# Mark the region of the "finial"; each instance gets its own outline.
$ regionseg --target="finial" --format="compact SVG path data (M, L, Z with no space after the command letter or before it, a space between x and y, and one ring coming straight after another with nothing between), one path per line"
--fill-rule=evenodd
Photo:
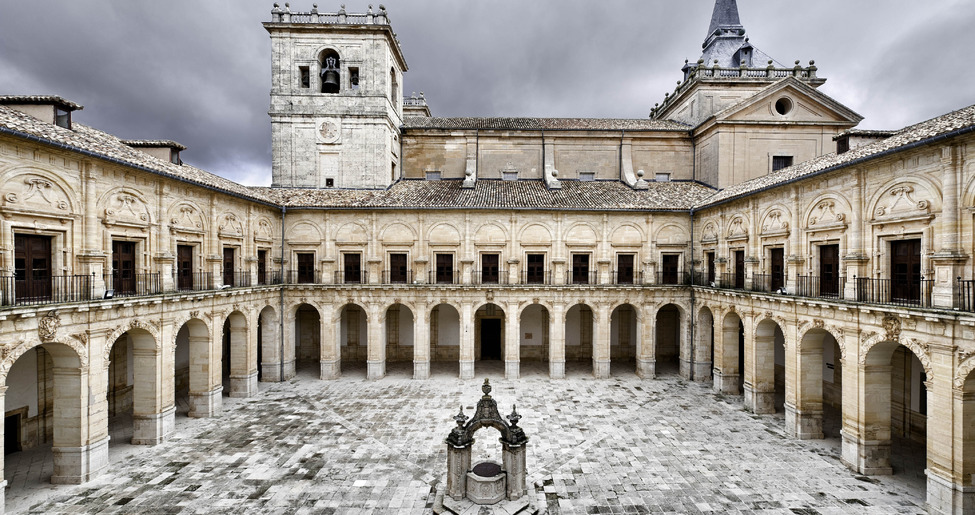
M509 421L512 428L516 428L518 423L522 417L517 413L515 404L513 406L512 412L507 418Z
M800 65L800 60L796 60L795 63L795 65L798 65L796 66Z
M554 169L552 171L552 177L557 178L559 174L558 170Z
M373 11L373 6L374 5L370 4L368 6L368 13L372 13Z
M483 385L482 386L482 391L485 395L489 397L492 390L492 388L489 382L489 379L486 378Z
M274 3L273 6L275 8L279 8L279 3Z
M461 404L459 412L456 416L453 417L459 427L462 427L469 418L463 413L463 407Z
M645 175L645 171L641 169L640 168L637 173L638 178L642 179Z
M809 62L809 66L815 66L815 62L814 60L810 60Z
M380 11L384 13L386 10L386 9L383 3L379 5Z
M685 65L689 63L689 59L685 59Z

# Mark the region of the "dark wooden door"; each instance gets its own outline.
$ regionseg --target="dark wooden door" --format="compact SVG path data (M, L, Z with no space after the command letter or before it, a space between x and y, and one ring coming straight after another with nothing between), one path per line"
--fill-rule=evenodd
M482 254L481 259L481 280L482 284L498 284L500 281L500 256L497 254Z
M258 278L258 284L263 285L267 284L267 250L258 250L257 263L258 268L257 272Z
M235 249L230 247L224 247L223 252L223 284L229 286L235 286Z
M177 245L177 287L181 290L193 290L193 247L185 245Z
M735 270L734 283L734 287L738 289L744 289L745 268L744 257L745 254L743 250L739 250L734 252L734 258L735 262L734 264Z
M297 282L302 284L315 283L314 253L296 253L297 265ZM344 257L346 266L348 266L350 256L355 256L355 257L357 263L359 254L346 254Z
M390 262L389 279L390 283L399 284L407 283L409 281L408 274L408 258L406 253L397 253L395 254L390 254L389 264Z
M819 245L820 257L820 265L819 269L820 283L820 290L819 295L827 297L837 297L839 294L839 245Z
M921 259L921 240L904 240L891 242L891 266L892 276L891 295L894 300L920 301Z
M715 253L713 252L706 253L707 267L707 284L711 285L715 283L716 274L715 269Z
M481 343L481 360L501 360L501 319L481 319L481 326L480 335Z
M453 284L453 254L436 254L436 274L435 281L439 284Z
M618 254L617 271L617 284L634 284L634 254Z
M544 254L527 254L526 273L526 283L533 284L539 284L544 283Z
M784 286L784 248L774 248L770 250L770 291L775 292Z
M679 255L675 254L664 254L662 257L662 284L669 285L674 285L679 284Z
M361 255L357 253L353 254L344 254L344 283L362 283Z
M15 266L16 284L15 289L17 298L46 299L51 298L52 288L53 262L50 237L31 235L15 235Z
M113 241L112 266L113 271L112 278L112 287L117 295L134 294L136 289L135 264L135 242L123 241Z
M21 413L17 413L5 416L5 422L4 439L5 443L4 454L6 455L17 452L22 451L21 442Z
M572 284L589 284L589 254L572 254Z

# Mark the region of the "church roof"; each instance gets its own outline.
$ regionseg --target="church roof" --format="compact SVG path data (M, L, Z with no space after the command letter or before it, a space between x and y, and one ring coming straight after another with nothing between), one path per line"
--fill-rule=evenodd
M713 195L713 189L695 182L650 182L648 190L635 190L619 181L562 181L562 190L548 190L542 180L505 181L501 180L477 180L474 188L463 188L461 180L401 180L386 190L299 189L295 188L257 188L261 195L289 208L368 209L493 209L518 210L617 211L685 211Z
M645 131L688 131L692 127L677 122L645 119L562 118L528 118L476 117L444 118L430 117L408 117L403 121L406 129L499 130L570 130L618 131L622 130Z
M747 196L771 188L787 184L810 177L852 166L895 152L904 150L935 141L975 131L975 104L962 109L904 128L888 138L856 148L842 154L831 153L722 190L698 206L700 208L712 206Z
M711 37L717 31L722 30L739 29L744 30L741 24L736 0L717 0L715 4L707 37Z

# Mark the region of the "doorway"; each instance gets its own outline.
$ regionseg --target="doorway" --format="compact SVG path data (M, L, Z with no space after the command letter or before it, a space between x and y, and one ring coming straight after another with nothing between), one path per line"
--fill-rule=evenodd
M16 283L15 288L17 298L42 300L51 298L53 262L50 237L30 235L15 235L15 271Z
M136 290L135 277L135 242L127 241L113 241L112 268L113 268L112 279L112 289L114 289L116 295L129 295L134 294Z
M914 240L891 241L891 294L892 300L916 302L920 300L921 260L921 240L915 238Z
M480 324L480 360L501 360L501 338L502 332L501 323L501 319L481 319Z

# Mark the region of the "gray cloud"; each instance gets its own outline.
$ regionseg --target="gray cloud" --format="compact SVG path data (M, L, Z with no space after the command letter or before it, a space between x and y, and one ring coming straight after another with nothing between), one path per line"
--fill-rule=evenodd
M270 77L270 40L260 24L270 18L271 0L143 2L34 0L7 4L0 20L0 94L58 94L87 106L75 119L125 138L162 138L178 140L191 148L183 155L187 162L249 185L270 183L270 132L267 112ZM697 60L710 18L713 1L538 0L525 1L391 0L385 2L410 66L404 91L424 91L437 116L537 116L646 117L651 106L676 85L684 59ZM783 63L816 59L821 75L830 79L822 90L866 117L864 128L896 128L975 103L975 76L967 52L974 47L975 1L953 0L925 3L908 0L786 2L779 0L740 0L741 16L753 43ZM366 2L347 2L348 11L365 11ZM293 10L309 10L312 0L292 3ZM333 11L339 6L320 3L322 11Z

